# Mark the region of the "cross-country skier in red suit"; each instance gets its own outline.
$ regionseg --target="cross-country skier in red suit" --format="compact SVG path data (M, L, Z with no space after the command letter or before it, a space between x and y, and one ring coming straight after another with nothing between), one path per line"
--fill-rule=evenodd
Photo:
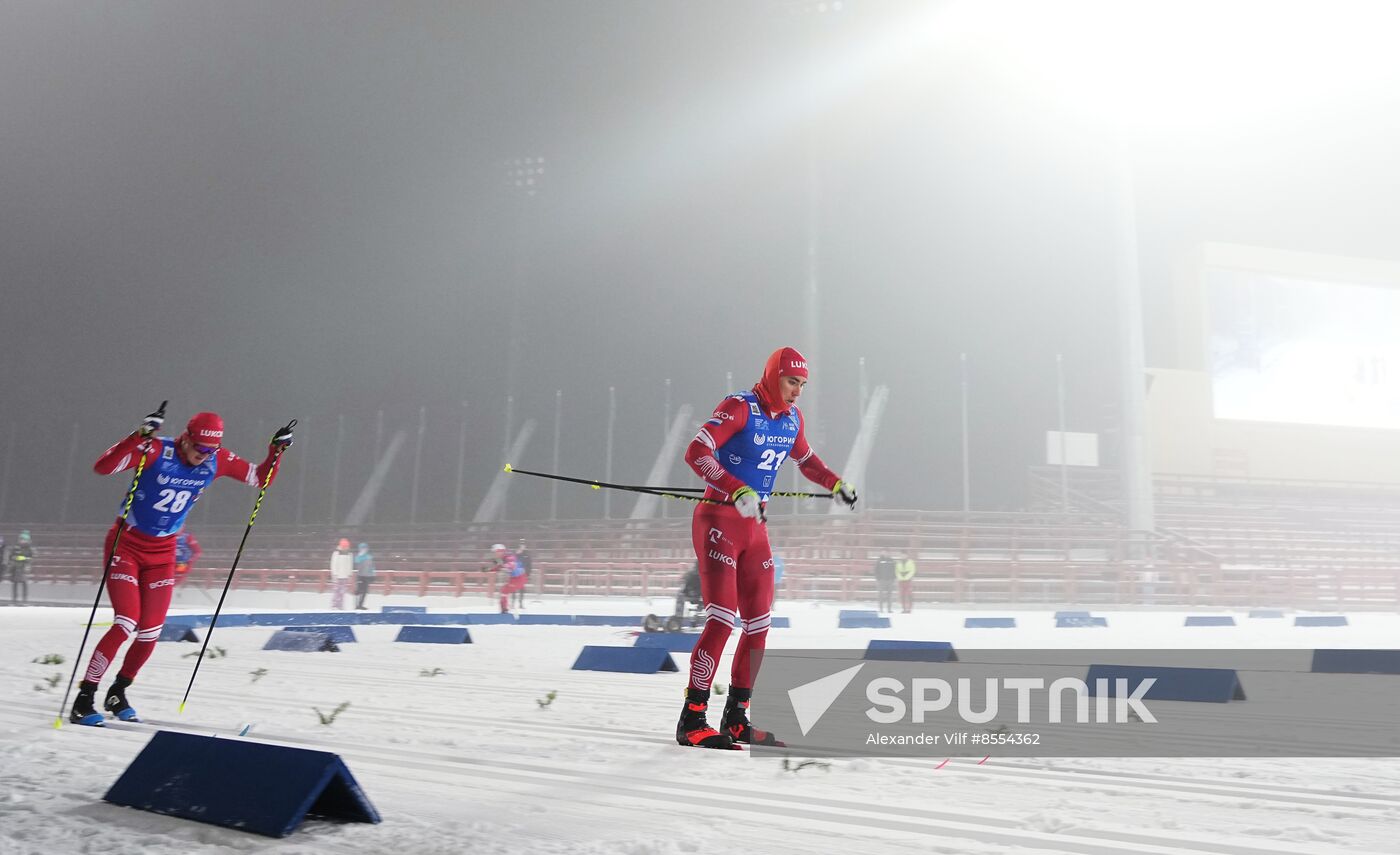
M119 519L107 533L103 556L111 552L119 525L123 528L104 581L115 615L113 624L95 648L70 714L71 722L100 727L105 717L94 709L95 694L102 677L126 640L135 638L104 701L104 708L123 720L138 720L124 693L150 656L159 637L172 596L178 534L192 506L209 484L218 477L228 477L258 488L277 474L278 450L292 444L291 428L282 428L272 438L266 459L256 467L222 446L223 421L216 413L205 412L195 415L178 438L155 436L164 421L159 412L147 416L137 430L107 450L94 464L94 472L104 476L135 468L142 456L146 460L125 524Z
M686 449L685 460L706 483L705 497L721 503L697 503L692 522L692 538L698 561L707 621L692 654L687 698L676 731L680 745L726 749L735 743L778 744L772 734L751 727L747 712L768 632L773 594L772 556L762 508L776 485L780 467L790 456L808 479L831 491L849 507L857 501L856 491L828 468L807 444L802 416L795 404L808 380L807 360L794 348L782 348L769 356L761 379L752 389L725 398ZM742 635L732 663L730 691L719 731L707 724L707 703L718 663L737 618L741 618Z

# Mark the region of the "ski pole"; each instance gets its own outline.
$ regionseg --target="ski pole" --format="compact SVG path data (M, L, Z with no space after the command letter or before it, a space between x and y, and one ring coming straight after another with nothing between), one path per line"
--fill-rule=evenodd
M248 523L235 556L202 646L183 697L178 709L178 713L183 713L189 695L216 625L220 613L247 540L258 515L263 500L286 446L279 446L273 457L273 461L263 481ZM298 422L293 418L278 434L291 430Z
M596 490L604 488L635 492L679 494L690 493L703 493L704 489L694 488L677 488L655 487L640 485L625 485L586 479L577 478L516 468L507 463L504 468L505 473L520 474L589 486ZM689 498L682 495L675 495L674 498ZM718 500L705 500L712 503Z
M586 485L598 489L603 488L658 495L672 498L696 501L692 497L680 494L693 493L704 493L704 488L654 487L643 485L625 485L570 477L520 469L507 464L503 471L515 474L523 474L542 478ZM787 491L770 491L769 497L804 498L834 498L835 493L822 493ZM713 499L703 499L705 503L733 504Z
M54 727L60 728L70 692L82 662L83 652L92 627L105 583L106 575L110 566L124 529L139 481L143 472L147 453L150 449L149 436L138 448L141 452L119 519L111 548L108 552L103 565L95 598L75 662ZM155 414L163 419L168 400L162 402Z

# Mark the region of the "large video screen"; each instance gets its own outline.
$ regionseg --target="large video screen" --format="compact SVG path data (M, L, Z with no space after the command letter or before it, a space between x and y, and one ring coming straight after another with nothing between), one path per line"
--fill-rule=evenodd
M1400 368L1400 289L1295 278L1254 271L1208 268L1205 277L1209 330L1209 359L1215 417L1226 419L1374 428L1400 428L1400 377L1389 366Z

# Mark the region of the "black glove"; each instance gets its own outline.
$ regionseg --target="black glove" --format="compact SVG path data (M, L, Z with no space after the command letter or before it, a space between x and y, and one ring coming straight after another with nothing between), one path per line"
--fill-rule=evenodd
M149 437L156 433L162 426L164 421L166 402L162 402L160 408L144 417L140 426L137 432L143 437Z
M294 419L276 432L270 441L270 446L275 449L284 450L293 444L293 428L297 421Z

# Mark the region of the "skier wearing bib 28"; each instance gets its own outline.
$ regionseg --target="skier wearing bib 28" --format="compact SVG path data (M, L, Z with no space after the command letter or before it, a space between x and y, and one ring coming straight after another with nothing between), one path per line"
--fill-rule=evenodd
M146 460L125 524L119 518L106 535L104 555L111 551L119 526L124 526L104 579L115 615L113 625L96 645L69 716L71 722L100 727L104 716L93 707L98 684L123 644L134 637L116 678L104 700L103 708L124 720L138 720L124 693L150 656L159 637L172 596L178 534L192 506L204 489L218 477L228 477L258 488L276 475L278 450L292 444L292 431L284 427L272 437L267 457L258 467L222 447L223 421L216 413L203 412L194 416L178 439L155 435L164 421L159 412L147 416L137 430L107 450L94 464L96 474L108 475L134 468L142 457Z
M794 348L781 348L768 357L761 380L751 390L728 396L715 410L686 449L685 460L706 483L705 497L724 504L697 503L692 522L692 538L697 557L707 620L692 654L687 698L675 734L680 745L723 749L735 747L733 743L779 744L773 735L750 726L747 711L766 642L773 596L772 553L762 512L784 461L791 456L805 477L834 493L847 507L856 504L856 491L833 473L807 445L801 412L795 405L809 376L805 358ZM732 664L730 691L719 731L707 724L707 703L722 650L739 616L742 633Z

